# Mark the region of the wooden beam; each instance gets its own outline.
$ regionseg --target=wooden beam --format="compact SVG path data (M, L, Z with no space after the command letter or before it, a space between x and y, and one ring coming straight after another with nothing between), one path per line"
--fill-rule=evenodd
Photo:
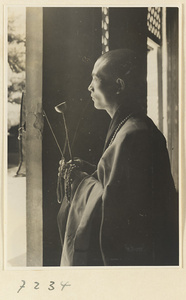
M43 262L43 246L42 197L42 131L43 127L42 104L42 69L43 43L42 39L43 33L43 15L42 8L27 8L26 15L26 177L27 181L26 206L27 214L26 212L27 224L27 266L42 266Z

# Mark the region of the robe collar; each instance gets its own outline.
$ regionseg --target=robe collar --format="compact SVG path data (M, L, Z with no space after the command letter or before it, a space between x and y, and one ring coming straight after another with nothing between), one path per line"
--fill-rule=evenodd
M129 115L134 113L135 114L141 110L137 109L126 107L122 105L117 109L117 110L114 115L110 123L106 138L103 150L103 152L105 151L109 144L116 129L122 120L123 120Z

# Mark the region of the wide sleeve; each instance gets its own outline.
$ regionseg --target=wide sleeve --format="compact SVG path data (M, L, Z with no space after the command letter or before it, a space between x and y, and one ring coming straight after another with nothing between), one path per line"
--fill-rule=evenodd
M92 222L95 217L97 211L101 204L102 195L103 191L102 185L94 176L86 175L81 181L75 190L74 194L69 210L65 228L64 242L62 248L61 266L82 265L87 265L89 252L91 235L92 229Z

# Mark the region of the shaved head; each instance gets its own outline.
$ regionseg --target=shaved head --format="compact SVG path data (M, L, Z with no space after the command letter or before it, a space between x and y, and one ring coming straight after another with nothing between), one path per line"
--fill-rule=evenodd
M136 54L132 51L128 49L116 49L118 50L114 50L107 52L100 57L98 59L96 63L97 64L98 64L102 67L105 72L106 77L107 76L111 76L113 79L117 79L118 77L123 79L130 75L132 73L133 73L136 68L138 63ZM103 71L103 75L104 75L104 73Z
M110 80L117 81L118 77L124 81L125 89L123 92L125 95L125 97L136 98L136 97L144 99L145 95L144 94L144 88L146 84L146 78L142 77L143 72L142 69L147 66L139 59L134 51L127 49L118 49L107 52L98 58L96 64L100 66L100 78L104 80Z
M143 108L145 103L146 93L146 79L141 75L146 73L141 69L147 66L143 61L139 59L134 51L127 49L118 49L107 52L98 58L94 66L92 73L92 77L93 79L88 89L91 93L91 97L92 97L96 108L101 109L105 109L111 115L113 115L113 111L115 111L118 106L122 104L135 108ZM99 97L97 96L99 91Z

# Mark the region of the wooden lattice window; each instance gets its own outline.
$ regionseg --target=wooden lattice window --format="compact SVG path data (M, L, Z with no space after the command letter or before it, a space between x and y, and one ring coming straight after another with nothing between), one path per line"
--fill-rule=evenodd
M147 20L148 34L149 38L150 38L154 41L159 44L161 44L162 36L162 9L159 7L148 7Z
M109 8L103 7L102 10L102 54L104 54L104 53L109 51Z

